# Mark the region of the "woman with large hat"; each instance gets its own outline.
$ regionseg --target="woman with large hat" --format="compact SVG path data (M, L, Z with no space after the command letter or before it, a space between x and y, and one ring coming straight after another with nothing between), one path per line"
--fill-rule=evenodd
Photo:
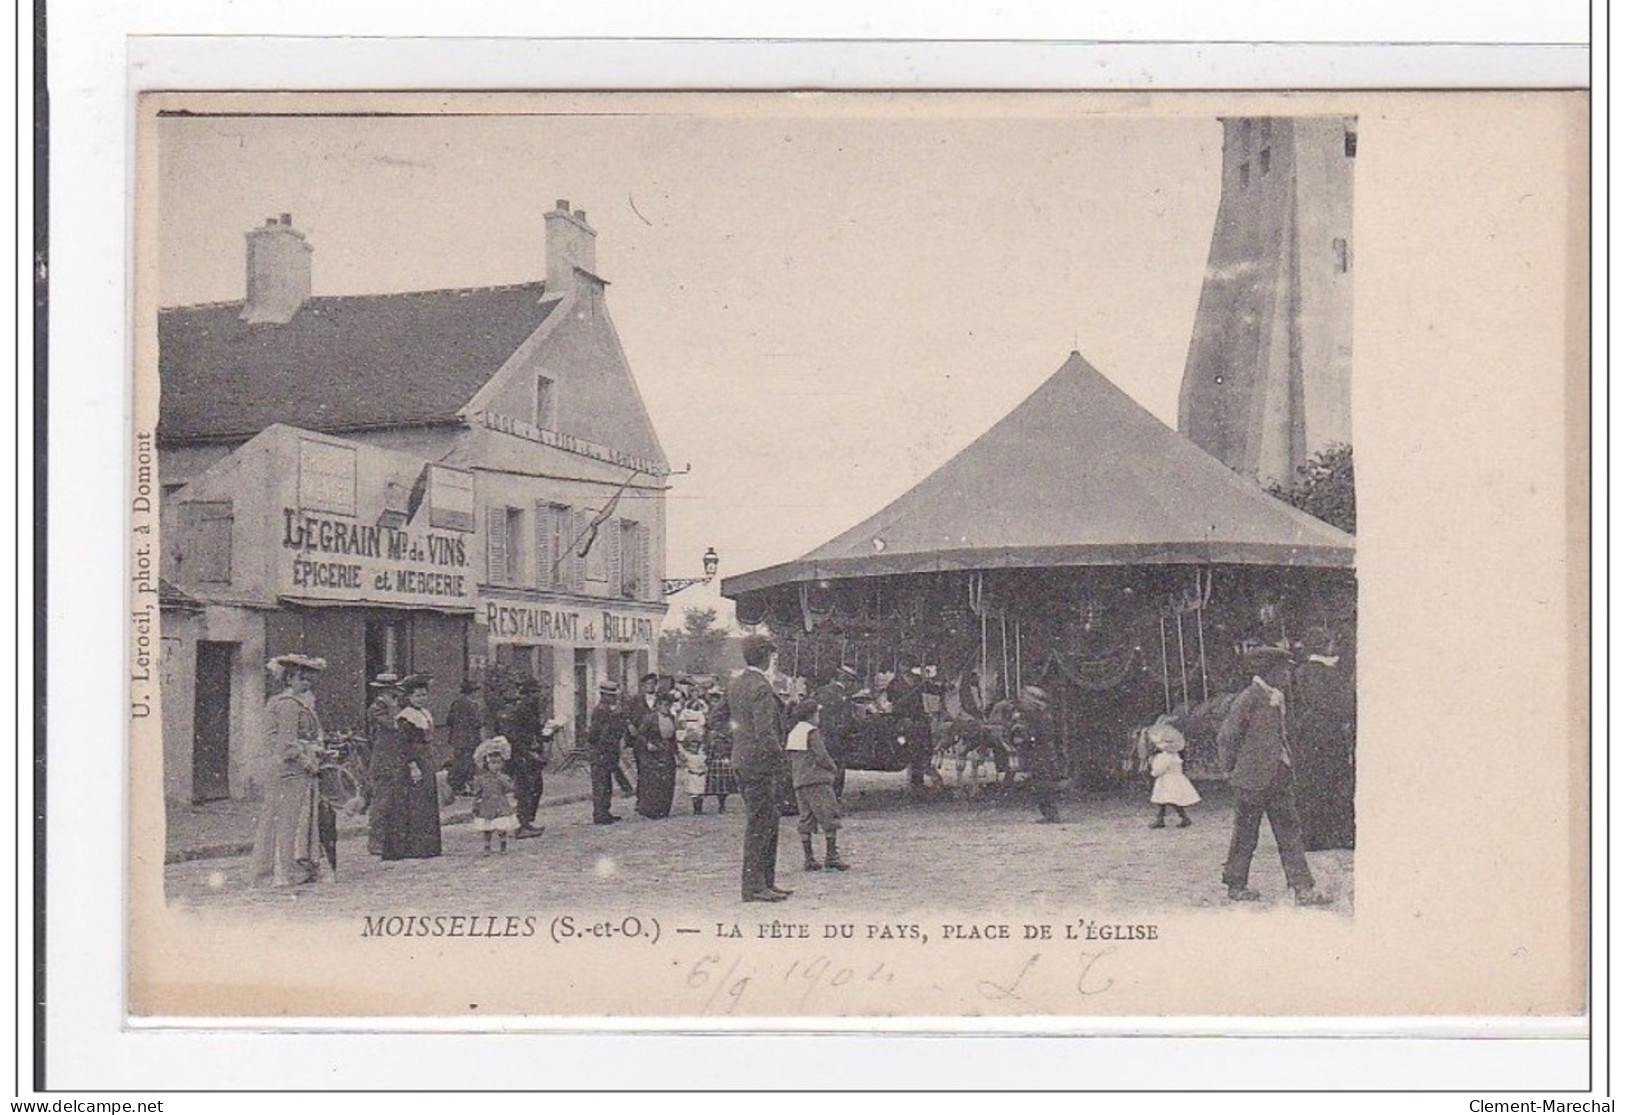
M439 799L431 753L431 741L434 721L427 707L431 678L424 674L412 674L401 681L405 704L396 714L396 738L399 751L399 765L395 774L395 801L383 833L382 856L385 861L438 857L442 850Z
M318 773L323 753L323 735L312 690L312 676L327 667L325 660L291 652L272 659L267 668L285 687L267 701L265 745L260 764L264 800L257 827L253 866L253 885L283 887L307 884L318 879L319 833Z

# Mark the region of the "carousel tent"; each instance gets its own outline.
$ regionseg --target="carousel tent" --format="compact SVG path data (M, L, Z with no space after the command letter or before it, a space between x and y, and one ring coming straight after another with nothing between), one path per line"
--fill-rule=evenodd
M1346 568L1354 564L1354 538L1274 498L1159 421L1075 353L1017 408L964 450L878 513L795 561L724 579L721 592L730 599L784 585L835 579L941 572L1063 566L1221 564Z

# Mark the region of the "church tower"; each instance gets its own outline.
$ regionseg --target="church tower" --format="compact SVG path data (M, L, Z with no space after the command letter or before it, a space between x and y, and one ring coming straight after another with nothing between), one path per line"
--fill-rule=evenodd
M1299 466L1332 443L1351 443L1352 293L1352 187L1357 138L1353 119L1340 117L1251 117L1223 119L1222 185L1217 217L1180 395L1179 430L1236 471L1264 483L1290 484Z

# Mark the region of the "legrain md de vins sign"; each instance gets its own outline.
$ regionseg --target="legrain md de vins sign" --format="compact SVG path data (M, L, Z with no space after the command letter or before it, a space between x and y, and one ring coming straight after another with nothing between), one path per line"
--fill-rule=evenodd
M470 573L467 537L461 533L363 523L287 508L283 510L279 591L285 596L340 601L422 605L432 607L472 607L473 578Z

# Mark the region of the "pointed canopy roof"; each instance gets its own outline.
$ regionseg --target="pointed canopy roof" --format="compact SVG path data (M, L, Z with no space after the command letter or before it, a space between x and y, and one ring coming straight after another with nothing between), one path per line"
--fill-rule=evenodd
M1354 538L1277 500L1162 423L1075 353L1019 406L959 454L878 513L796 561L725 579L721 590L729 598L783 584L828 579L961 570L1086 565L1223 563L1347 568L1354 564Z

